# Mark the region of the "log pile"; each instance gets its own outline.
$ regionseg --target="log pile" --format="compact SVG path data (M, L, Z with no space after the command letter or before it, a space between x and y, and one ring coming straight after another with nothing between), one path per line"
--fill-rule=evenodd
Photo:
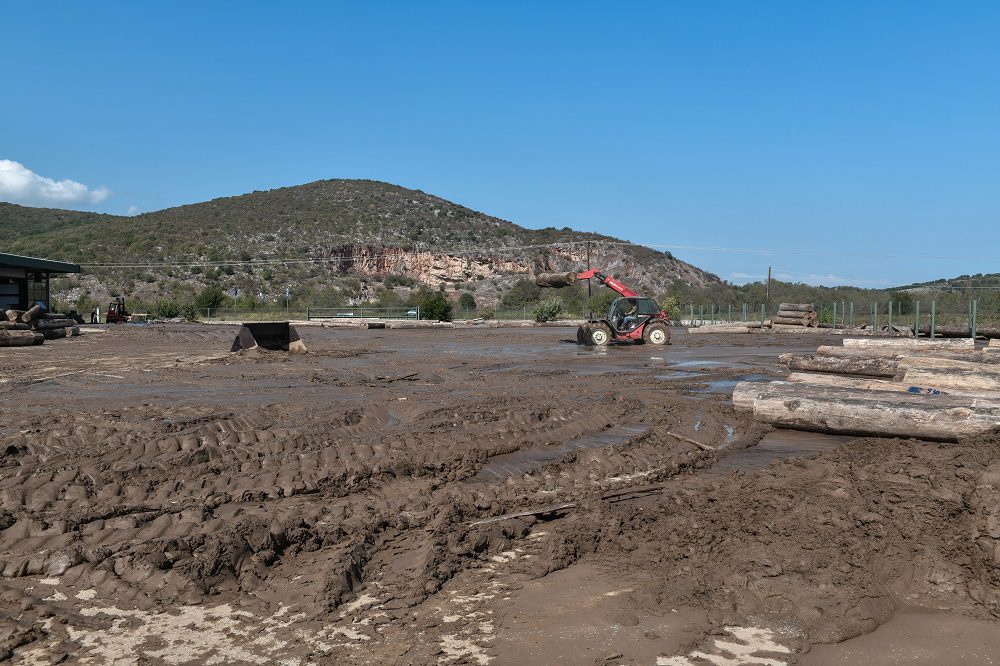
M5 311L0 317L0 347L27 346L43 344L44 340L51 340L79 335L79 328L74 320L62 315L45 313L40 306L36 305L25 311L10 309Z
M816 327L818 322L818 318L812 304L801 304L781 303L776 316L772 318L772 325L794 326L801 327Z
M752 412L758 420L778 426L824 433L905 437L942 441L953 441L1000 427L1000 355L994 351L976 350L972 339L925 340L903 339L847 338L843 347L821 346L811 355L783 354L779 360L793 372L784 381L764 382L740 382L734 390L733 405L739 411Z

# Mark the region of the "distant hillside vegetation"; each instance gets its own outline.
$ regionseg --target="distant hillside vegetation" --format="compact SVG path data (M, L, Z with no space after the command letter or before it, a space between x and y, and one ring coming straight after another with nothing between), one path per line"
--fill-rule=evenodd
M78 278L63 278L56 283L57 296L70 301L122 293L147 299L195 292L209 285L261 296L275 302L288 286L297 298L319 298L320 291L342 290L349 300L370 299L387 286L404 289L418 283L473 292L480 304L496 303L515 280L537 270L578 270L585 267L585 241L590 241L593 266L604 267L643 290L662 292L677 284L704 286L723 282L716 276L664 253L599 234L579 232L568 228L531 230L416 190L371 180L328 180L225 198L128 217L0 204L0 247L8 252L84 263L86 273ZM131 264L136 268L100 268L97 264Z

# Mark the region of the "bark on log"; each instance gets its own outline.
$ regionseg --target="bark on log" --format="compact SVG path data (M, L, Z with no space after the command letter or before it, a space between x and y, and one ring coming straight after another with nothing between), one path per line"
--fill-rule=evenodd
M815 319L819 316L814 312L809 312L789 310L778 310L777 316L789 318Z
M963 437L974 436L995 428L1000 421L1000 402L964 396L869 393L847 388L823 387L785 382L774 382L747 388L742 381L733 392L741 394L741 403L745 403L747 393L757 392L753 404L753 414L758 420L780 426L827 433L919 438L942 441L956 441Z
M73 326L66 329L68 336L73 337L81 336L81 332L79 326Z
M29 346L40 344L44 341L44 337L39 333L34 331L12 330L0 329L0 347L6 347Z
M994 338L995 339L990 339L989 342L988 346L991 348L1000 348L1000 339Z
M771 326L773 332L794 333L803 333L810 334L821 333L828 334L828 331L815 327L810 327L798 325L791 325L775 323Z
M19 318L22 313L13 309L9 309L4 312L7 321L16 322Z
M923 356L980 362L990 362L994 355L969 348L944 349L938 348L895 349L890 348L848 347L829 345L824 345L817 348L816 355L849 358L865 358L877 356L892 358Z
M773 324L787 325L807 327L815 323L815 320L806 319L802 318L786 317L781 316L780 314L772 319Z
M13 321L0 321L0 329L9 330L26 330L30 329L30 325L22 323Z
M67 318L61 318L59 319L36 319L31 323L31 327L37 330L50 330L60 328L64 328L75 325L75 322Z
M688 333L697 334L719 333L738 334L748 334L750 329L745 325L738 326L722 325L708 325L699 327L686 329Z
M43 311L41 306L37 304L31 308L23 313L20 318L22 322L26 323L30 322L39 316Z
M938 386L930 385L916 385L906 382L881 379L868 379L857 377L847 377L833 374L807 373L794 372L788 375L787 381L797 383L845 388L868 391L878 391L900 393L929 394L936 391L949 395L981 398L1000 401L1000 391L973 391L958 389L944 389Z
M783 303L779 303L779 310L783 310L805 312L810 312L814 311L813 304L801 304Z
M843 358L826 356L810 355L805 356L787 353L779 356L779 362L787 366L790 370L797 371L820 372L888 378L895 377L898 370L898 363L895 359L883 357L855 358Z
M46 340L53 340L67 337L67 328L63 327L50 329L45 329L37 332L41 333Z
M898 362L898 371L902 372L912 368L919 369L950 370L950 369L974 372L978 371L985 372L1000 372L1000 359L986 358L982 361L966 359L942 358L930 356L902 356Z
M911 368L906 370L903 376L904 381L909 383L931 385L945 389L949 388L967 391L1000 391L1000 371L971 370L952 368L943 369L935 368ZM1000 421L996 424L1000 426Z
M974 341L970 338L942 340L932 339L924 340L912 338L845 338L843 342L844 347L884 348L918 350L925 349L949 349L974 348Z
M946 338L969 338L971 334L970 329L966 326L935 326L935 336ZM992 339L1000 338L1000 328L992 327L987 327L981 328L977 327L977 336ZM930 333L930 326L922 326L920 329L920 335L929 337Z

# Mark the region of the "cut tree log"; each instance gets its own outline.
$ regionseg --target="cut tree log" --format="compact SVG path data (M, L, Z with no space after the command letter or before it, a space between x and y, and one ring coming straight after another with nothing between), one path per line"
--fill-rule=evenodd
M67 327L58 327L60 328L46 329L39 331L46 340L53 340L67 337Z
M895 377L898 370L898 363L896 359L884 357L854 358L843 358L826 356L810 355L804 356L790 353L786 353L779 356L779 362L787 366L790 370L797 371L819 372L887 378Z
M30 326L36 330L49 330L68 327L76 325L76 323L70 319L66 318L54 319L42 319L40 318L33 321Z
M0 329L0 347L7 347L30 346L41 344L45 341L42 334L34 331L14 330Z
M898 393L931 394L935 392L950 395L957 395L995 400L1000 402L1000 391L969 391L958 389L944 389L938 386L929 385L915 385L905 382L881 379L869 379L857 377L848 377L832 374L795 372L788 375L786 380L790 382L824 386L829 386L869 391L881 391Z
M898 361L898 371L902 372L912 368L923 369L946 370L953 369L974 372L980 371L985 372L1000 372L1000 359L989 358L989 354L984 354L985 358L980 362L978 354L975 360L966 359L942 358L931 356L902 356Z
M968 338L972 335L969 327L953 326L935 326L935 337L952 338ZM977 336L983 338L996 339L1000 338L1000 328L992 327L985 327L981 328L977 327ZM930 336L930 330L929 326L924 326L920 328L920 334L926 336Z
M817 333L830 334L829 331L817 327L797 325L793 325L774 323L771 327L772 331L776 332L791 333L798 333L813 334Z
M825 387L787 382L774 382L745 387L742 381L734 391L734 405L736 393L756 393L753 403L753 414L758 420L775 425L824 433L907 437L952 442L964 437L977 435L997 427L1000 422L1000 402L960 396L892 394L885 392L869 393L848 388ZM746 397L741 395L741 403L745 403Z
M778 310L777 316L789 318L815 319L819 316L814 312L810 312L790 310Z
M989 345L988 343L989 348L1000 348L1000 339L993 338L995 339L989 339Z
M13 321L0 321L0 329L11 330L26 330L30 329L30 325L22 323Z
M903 381L917 385L931 385L945 389L956 389L964 391L1000 391L1000 371L969 370L952 368L943 369L933 368L911 368L906 370L903 376ZM996 424L1000 427L1000 421Z
M779 303L779 310L793 311L806 312L810 312L814 311L813 304L801 304L783 303Z
M969 348L943 349L930 348L904 349L852 347L845 347L829 345L824 345L817 348L816 355L846 358L868 358L878 356L893 358L922 356L981 362L994 362L1000 359L997 355L980 350Z
M815 323L815 319L784 317L780 313L772 319L774 324L778 324L798 326L809 326Z
M36 305L26 311L20 316L20 320L25 323L29 323L40 315L43 311L42 307L36 304Z
M9 309L4 312L7 321L16 322L19 318L22 313L13 309Z
M745 325L740 326L734 325L708 325L705 326L686 329L688 333L697 334L720 333L737 334L748 334L750 331L749 327Z
M946 340L930 339L925 340L913 338L887 338L866 337L862 338L844 338L843 343L844 347L890 348L919 350L924 349L948 349L975 348L974 340L969 338L963 339L950 339Z

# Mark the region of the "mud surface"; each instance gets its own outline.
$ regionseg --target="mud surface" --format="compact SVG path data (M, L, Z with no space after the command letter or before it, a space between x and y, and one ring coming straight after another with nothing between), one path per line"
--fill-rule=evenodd
M368 331L300 328L310 353L227 353L235 326L119 326L42 347L4 350L0 395L0 657L42 664L66 658L94 663L512 663L777 664L805 660L812 644L843 641L875 630L901 613L930 609L981 628L1000 616L1000 445L995 437L948 446L911 441L815 437L767 430L732 412L728 391L736 378L765 379L779 374L778 353L814 350L826 337L674 336L675 344L591 350L576 346L572 328Z

